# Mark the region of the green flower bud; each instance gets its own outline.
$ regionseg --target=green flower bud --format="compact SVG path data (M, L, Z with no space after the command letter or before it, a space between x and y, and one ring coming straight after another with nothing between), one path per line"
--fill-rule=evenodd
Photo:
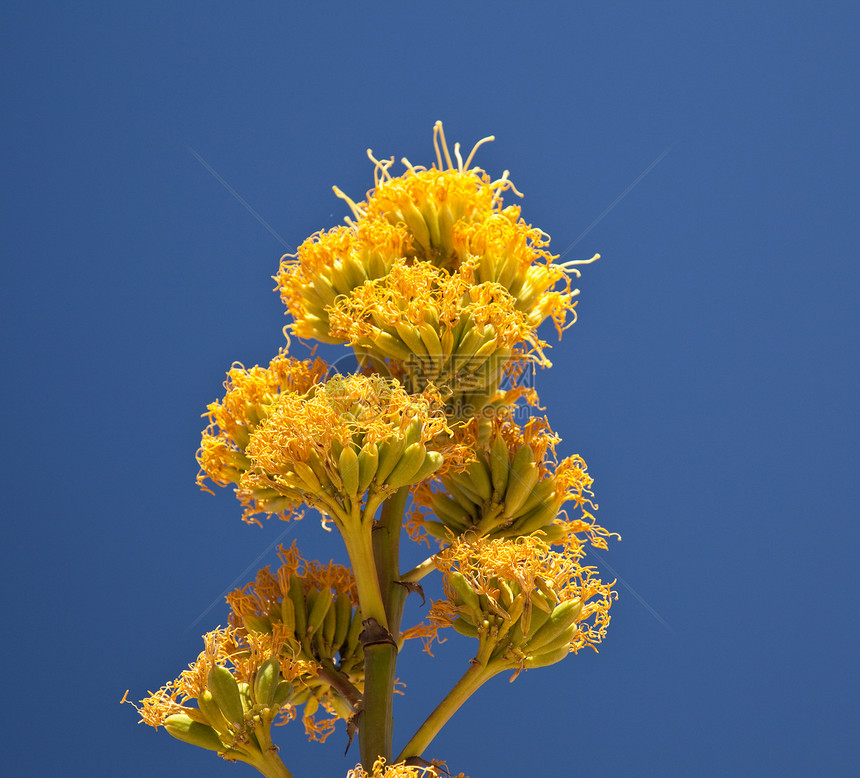
M218 752L222 752L226 750L217 733L212 727L196 721L185 714L174 714L167 717L164 722L164 729L175 738L187 743Z
M244 719L244 710L237 682L228 669L222 666L213 666L208 673L207 684L214 700L230 724L241 723Z

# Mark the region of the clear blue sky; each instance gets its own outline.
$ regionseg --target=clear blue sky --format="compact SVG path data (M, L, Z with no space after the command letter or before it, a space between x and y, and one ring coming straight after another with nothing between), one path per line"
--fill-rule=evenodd
M266 363L282 343L283 310L270 279L285 248L197 159L203 158L290 247L346 215L332 184L359 198L373 183L365 148L420 164L432 161L431 127L437 118L465 146L493 132L477 161L495 176L507 168L524 197L524 218L551 234L558 253L580 238L568 257L604 256L583 272L579 321L552 350L556 367L537 376L547 413L564 439L562 454L582 453L594 477L601 521L624 537L602 556L638 595L622 585L604 647L508 683L500 676L465 706L431 750L473 778L597 776L848 776L860 769L857 643L858 447L858 73L856 4L824 2L402 3L33 3L6 4L3 27L3 245L5 534L2 577L6 594L4 766L9 776L248 776L255 774L137 725L134 710L117 705L127 687L138 697L176 675L201 650L200 633L226 621L220 594L275 558L270 546L288 528L309 556L343 559L340 538L323 534L316 522L246 527L229 492L201 494L194 482L201 415L232 362ZM408 695L396 701L396 736L402 742L465 667L471 643L455 635L431 660L413 648L398 667ZM324 746L311 745L295 725L281 731L282 754L298 778L339 778L359 759L341 731ZM586 235L581 235L667 149L665 156Z

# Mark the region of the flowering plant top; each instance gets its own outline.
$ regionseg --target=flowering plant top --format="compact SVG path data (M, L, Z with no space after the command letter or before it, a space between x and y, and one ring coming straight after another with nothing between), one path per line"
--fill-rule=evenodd
M281 565L228 595L229 626L204 635L205 651L178 677L138 703L142 721L232 761L244 761L266 776L291 776L273 741L271 727L301 718L308 738L324 742L343 721L349 744L358 735L361 762L348 778L448 775L438 762L423 759L434 737L468 697L503 670L514 680L521 672L553 664L604 639L615 592L585 562L587 544L605 548L610 533L595 522L591 477L581 456L557 457L560 440L543 417L518 421L523 404L538 407L538 395L525 379L533 368L552 366L539 327L551 319L559 335L576 320L577 266L598 258L557 263L546 234L523 221L519 207L502 202L506 192L521 196L505 172L496 180L472 163L481 139L464 160L457 143L452 157L440 122L434 128L435 164L425 169L404 159L405 173L392 176L393 159L377 160L369 149L375 185L360 202L335 189L353 213L344 225L315 233L281 261L275 280L288 312L293 337L350 347L358 360L357 372L341 375L319 358L298 359L285 348L265 367L229 369L223 398L212 403L197 455L201 487L233 485L247 522L261 525L265 516L296 520L313 508L341 534L351 567L303 560L296 546L280 551ZM461 678L397 753L391 741L396 659L410 638L421 638L427 651L448 627L475 641L475 654ZM405 598L430 574L441 575L443 592L421 624L402 625ZM402 528L414 543L439 546L423 563L405 572L399 565Z

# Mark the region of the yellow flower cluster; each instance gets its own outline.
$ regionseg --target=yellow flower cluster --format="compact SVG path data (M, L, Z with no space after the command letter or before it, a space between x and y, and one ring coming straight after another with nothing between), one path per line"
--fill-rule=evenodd
M219 733L224 754L236 750L255 726L254 714L259 713L258 701L253 697L255 680L268 661L277 661L282 683L276 707L268 718L277 725L296 719L298 707L304 706L302 718L308 738L322 742L334 731L337 720L349 720L355 713L364 686L364 658L359 636L363 625L353 573L343 565L305 562L294 543L290 549L278 549L282 564L274 574L267 566L258 572L255 581L227 595L231 626L204 635L205 649L181 676L139 702L142 721L156 728L178 714L213 728L223 724L207 705L209 696L219 694L213 683L232 684L224 679L225 671L232 676L240 695L247 699L240 724L229 719L230 729Z
M234 670L238 681L248 683L255 669L252 663L243 659L243 654L257 658L263 655L267 645L276 654L279 647L271 636L260 641L255 640L253 649L240 643L236 632L233 628L222 629L218 628L203 636L205 648L194 662L181 675L141 701L140 713L145 723L156 727L162 725L169 714L188 711L184 703L198 699L208 687L208 674L214 667L230 665L235 657L239 661Z
M236 483L239 500L246 506L245 520L256 522L255 513L278 514L307 503L338 521L360 507L367 492L384 497L403 486L421 481L441 467L448 453L451 465L459 460L458 446L448 442L451 434L439 395L430 388L419 394L409 394L397 380L375 375L335 375L324 381L325 364L318 360L310 364L281 356L267 368L233 369L229 375L226 398L209 406L210 425L204 433L197 460L202 468L197 480L202 484L207 477L219 484Z
M305 241L300 247L296 258L283 257L279 272L275 277L284 303L293 319L290 329L298 338L318 340L325 343L342 343L344 339L331 335L327 308L341 295L346 295L369 279L373 280L387 274L395 259L405 254L409 240L407 230L384 223L364 223L357 225L336 227L326 232L319 233Z
M544 418L534 417L521 427L504 408L500 410L485 441L474 440L471 460L463 470L446 472L417 486L414 493L414 506L408 527L414 539L419 539L423 531L437 538L443 546L456 537L516 538L539 532L544 541L565 545L576 558L582 555L583 534L595 546L605 548L605 537L610 534L597 524L586 506L596 511L590 488L593 481L582 458L576 454L557 462L555 448L559 441ZM571 519L562 508L568 502L572 502L572 509L581 512L582 518Z
M223 400L211 403L208 407L209 426L204 430L197 458L200 468L197 481L204 489L207 478L217 485L240 484L242 477L252 465L246 454L251 438L284 396L301 398L327 375L328 367L322 359L300 360L288 356L282 351L271 362L267 368L256 366L249 370L240 365L233 365L224 384L226 392ZM280 514L293 509L298 503L293 495L285 495L269 487L241 486L237 490L237 495L246 509L245 520L254 521L253 514L258 512Z
M397 381L376 375L338 375L314 387L304 396L284 394L263 424L255 432L245 450L252 466L243 477L241 484L253 488L274 490L283 496L307 503L338 520L359 508L366 492L387 495L399 488L426 478L443 464L443 455L438 451L428 451L428 443L450 432L445 417L432 393L409 395Z
M325 565L303 560L295 544L289 549L279 548L282 565L273 573L267 566L258 572L255 581L226 595L231 609L230 622L240 635L258 636L276 633L283 635L283 651L310 669L300 677L301 687L289 700L293 706L304 705L303 722L309 738L322 741L333 732L338 719L348 720L353 714L364 685L364 657L359 637L363 625L355 582L350 568L332 563ZM321 712L329 712L329 718L319 717Z
M472 283L465 272L450 273L427 263L409 263L398 258L384 278L363 284L348 297L338 298L329 310L331 331L342 336L355 348L378 360L388 359L387 368L411 391L422 391L429 383L439 387L447 399L449 415L468 419L495 398L501 378L512 357L530 354L544 361L539 341L524 314L516 308L516 301L496 283Z
M480 639L477 660L482 664L509 667L517 671L553 664L587 646L594 648L603 638L610 619L609 610L615 593L598 579L593 568L583 567L574 555L555 551L536 534L511 540L479 540L471 542L456 542L436 556L436 565L444 574L445 599L434 602L428 617L430 625L453 627L462 634Z
M513 362L528 358L549 366L536 330L550 316L560 333L575 304L570 282L578 262L558 264L547 250L548 237L522 220L519 207L503 205L502 192L515 189L506 174L494 182L479 168L470 166L479 141L464 163L456 144L454 165L440 124L433 129L438 164L428 169L404 161L406 173L395 178L388 172L394 160L378 161L368 152L375 165L375 186L359 204L336 189L354 211L348 226L316 234L303 243L295 255L286 255L275 278L293 321L291 328L296 335L332 343L348 342L365 361L400 378L411 391L421 391L430 381L450 400L454 416L465 418L478 412L495 397L504 370Z
M226 759L243 761L259 767L268 757L267 752L273 748L269 732L272 722L285 723L295 718L296 710L290 700L296 688L317 672L314 664L294 657L284 651L287 635L284 629L274 629L268 634L241 634L233 628L215 630L203 636L205 649L181 675L141 701L137 708L143 722L157 728L162 726L177 739L218 753Z

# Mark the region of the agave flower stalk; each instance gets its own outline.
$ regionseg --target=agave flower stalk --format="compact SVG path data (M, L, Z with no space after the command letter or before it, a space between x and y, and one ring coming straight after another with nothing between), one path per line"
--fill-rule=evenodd
M357 731L361 762L347 778L437 778L448 771L422 757L439 731L471 695L494 676L551 665L603 640L615 591L584 563L587 543L603 549L610 534L595 522L591 477L581 456L557 457L560 440L543 417L517 421L524 404L539 407L537 394L524 378L534 369L552 367L540 326L551 321L559 335L576 320L578 267L599 257L558 263L549 248L549 236L524 221L520 207L503 202L508 192L522 198L506 172L494 179L472 163L484 137L464 159L458 143L451 154L440 122L434 128L435 164L423 168L404 159L405 172L393 176L394 159L377 159L369 149L375 184L362 200L333 189L352 211L344 225L315 233L282 260L274 279L291 320L286 328L294 337L351 347L360 368L353 374L337 374L320 358L299 360L282 349L267 366L230 368L223 398L210 404L198 454L200 487L233 485L247 523L262 526L263 516L295 521L311 508L342 536L350 566L305 561L295 546L279 549L280 567L261 569L253 581L228 594L229 626L204 636L205 650L179 677L139 702L142 721L231 761L243 761L270 778L292 778L272 739L271 726L301 719L309 739L323 742L345 721L350 744ZM441 631L449 628L475 641L475 655L462 675L392 761L393 699L398 653L409 639L422 639L428 653ZM445 596L432 604L425 622L402 628L405 599L423 578L439 573ZM407 572L400 570L400 543L404 528L413 542L439 545L426 560Z

